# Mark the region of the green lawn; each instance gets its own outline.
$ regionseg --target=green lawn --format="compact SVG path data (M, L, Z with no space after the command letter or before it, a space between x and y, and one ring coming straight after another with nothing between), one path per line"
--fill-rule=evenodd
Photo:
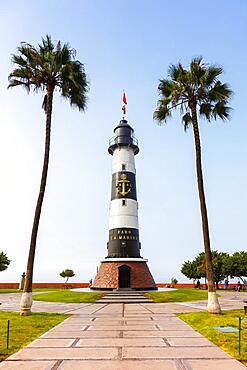
M21 292L17 289L0 289L0 294L15 293L19 293Z
M241 356L238 355L238 333L222 333L212 328L218 326L232 326L238 329L238 317L244 317L244 310L231 310L229 311L224 311L219 315L215 315L204 312L188 313L178 314L177 316L187 323L193 328L228 353L237 359L241 360L247 364L247 321L242 321L241 344Z
M23 292L17 289L11 289L13 288L7 289L1 289L0 287L0 294L17 293L21 293ZM33 292L38 292L53 291L59 289L57 288L35 288L34 287Z
M145 296L157 303L177 302L181 302L199 300L207 300L208 294L207 295L207 290L203 290L191 288L178 288L177 290L160 292L153 292L145 293Z
M88 292L76 292L68 290L61 289L61 290L54 291L44 294L35 294L33 297L34 300L43 301L55 302L74 303L94 303L104 295L102 293Z
M5 358L14 353L47 331L61 322L66 318L70 315L59 314L41 313L34 313L30 316L22 316L18 313L9 312L5 312L1 311L0 314L0 361L4 360ZM7 351L6 344L7 322L8 318L10 321L10 333L9 348Z

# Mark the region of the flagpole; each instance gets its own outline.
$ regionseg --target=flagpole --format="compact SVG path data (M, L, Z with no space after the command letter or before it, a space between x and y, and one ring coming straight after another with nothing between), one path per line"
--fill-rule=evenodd
M124 105L122 106L123 116L123 121L125 118L125 109ZM124 103L124 101L123 103L125 91L123 88L122 99L123 104Z

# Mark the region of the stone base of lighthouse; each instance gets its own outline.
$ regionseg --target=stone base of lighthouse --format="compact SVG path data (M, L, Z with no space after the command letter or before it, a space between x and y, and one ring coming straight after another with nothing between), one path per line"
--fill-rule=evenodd
M92 284L91 289L100 290L128 289L139 290L156 290L157 288L155 282L149 269L147 264L147 260L142 258L107 258L102 261L98 272Z

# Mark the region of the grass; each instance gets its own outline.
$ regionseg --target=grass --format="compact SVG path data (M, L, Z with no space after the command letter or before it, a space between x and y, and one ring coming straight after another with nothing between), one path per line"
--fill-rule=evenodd
M4 360L5 358L14 353L47 331L61 322L66 318L70 315L59 314L41 313L34 313L30 316L22 317L19 313L11 312L5 312L1 311L0 314L0 361ZM7 320L10 320L10 332L9 349L6 349Z
M17 293L21 293L23 292L18 289L12 289L14 288L6 289L1 289L0 287L0 294ZM35 288L34 287L33 292L38 292L53 291L57 289L58 288Z
M238 317L244 317L244 310L230 310L228 311L224 311L219 315L215 315L204 312L188 313L178 314L177 316L187 323L193 328L229 354L247 365L247 321L242 321L241 344L241 356L238 355L238 333L222 333L212 328L218 326L232 326L238 330Z
M68 290L61 289L56 291L49 292L45 294L35 294L33 297L34 300L43 301L55 302L72 303L94 303L104 295L102 293L88 292L76 292Z
M20 293L21 292L17 289L0 289L0 294L16 293Z
M57 302L68 303L94 303L103 296L103 293L89 292L77 292L71 291L67 289L55 288L37 288L33 289L34 294L32 299L39 301ZM0 294L13 293L22 293L17 289L0 289ZM43 294L37 294L37 292L41 292Z
M160 292L153 292L145 293L145 296L157 303L179 302L191 301L198 300L207 300L208 295L207 290L200 290L192 288L178 288L177 290Z

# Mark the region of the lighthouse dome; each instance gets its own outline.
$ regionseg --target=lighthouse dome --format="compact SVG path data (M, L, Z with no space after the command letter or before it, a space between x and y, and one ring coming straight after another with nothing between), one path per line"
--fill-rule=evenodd
M127 120L125 119L121 119L119 123L114 130L114 134L117 129L121 129L126 128L124 129L131 130L133 132L134 132L133 128L129 125Z
M137 154L139 151L138 142L134 135L134 131L132 127L129 125L127 120L123 119L119 122L118 126L115 127L114 132L114 137L110 139L108 151L111 155L117 147L125 146L129 146L133 148L134 150L134 154Z

